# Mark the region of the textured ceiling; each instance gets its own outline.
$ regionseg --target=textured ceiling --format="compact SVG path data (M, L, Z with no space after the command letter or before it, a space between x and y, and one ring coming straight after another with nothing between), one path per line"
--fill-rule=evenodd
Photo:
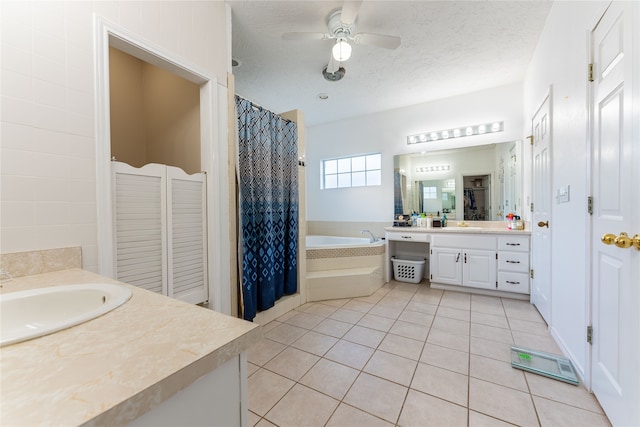
M338 82L328 82L322 76L322 70L327 65L333 41L285 41L280 38L284 32L327 32L326 20L329 13L342 7L343 1L315 1L227 0L232 9L232 56L241 63L233 69L237 93L275 112L299 109L304 112L307 126L311 126L370 113L407 106L511 83L522 81L527 67L552 3L545 1L363 1L356 22L356 31L400 36L403 42L397 50L391 50L354 44L352 57L344 64L346 76ZM330 97L323 101L316 97L322 92Z

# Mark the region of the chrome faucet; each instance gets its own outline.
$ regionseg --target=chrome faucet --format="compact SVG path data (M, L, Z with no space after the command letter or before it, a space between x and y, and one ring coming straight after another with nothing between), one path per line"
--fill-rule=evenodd
M374 243L377 239L376 238L370 230L362 230L361 233L362 234L368 233L370 236L370 243Z

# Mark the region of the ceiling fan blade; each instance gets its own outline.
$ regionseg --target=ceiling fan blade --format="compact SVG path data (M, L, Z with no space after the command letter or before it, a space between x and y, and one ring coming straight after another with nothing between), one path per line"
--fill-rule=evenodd
M322 40L329 39L332 37L329 35L324 33L310 32L289 32L283 34L282 37L283 40Z
M343 24L348 25L353 24L356 18L362 3L362 0L355 0L353 1L349 0L345 0L341 12L340 19Z
M358 33L352 37L353 41L357 44L362 44L375 46L384 48L389 49L395 49L400 46L401 42L401 38L395 36L383 35L368 33Z

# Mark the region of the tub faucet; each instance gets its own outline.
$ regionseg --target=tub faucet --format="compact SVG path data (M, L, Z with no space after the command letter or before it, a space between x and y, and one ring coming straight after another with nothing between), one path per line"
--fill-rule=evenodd
M362 230L361 233L362 234L368 233L370 236L370 243L374 243L377 239L376 238L370 230Z

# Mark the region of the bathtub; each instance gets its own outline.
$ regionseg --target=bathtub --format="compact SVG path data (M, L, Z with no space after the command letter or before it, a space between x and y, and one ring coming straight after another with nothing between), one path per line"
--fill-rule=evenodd
M334 299L365 297L372 294L384 284L385 273L384 269L386 265L384 261L386 245L384 240L372 242L367 238L328 236L313 236L306 236L306 245L307 271L306 275L307 301L316 301Z
M310 248L315 249L333 247L347 247L370 246L370 245L375 246L383 245L385 241L378 241L371 243L369 238L327 236L309 235L306 238L306 246L308 250Z

